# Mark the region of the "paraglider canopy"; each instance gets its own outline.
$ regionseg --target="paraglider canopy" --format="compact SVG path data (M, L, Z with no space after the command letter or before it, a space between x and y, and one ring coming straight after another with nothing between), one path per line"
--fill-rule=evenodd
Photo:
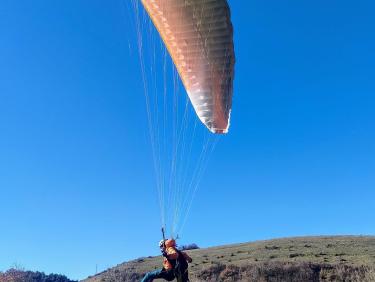
M230 18L230 12L227 0L141 0L144 6L161 36L173 60L182 80L195 111L199 118L212 133L228 133L232 98L234 64L235 60L233 42L233 30Z

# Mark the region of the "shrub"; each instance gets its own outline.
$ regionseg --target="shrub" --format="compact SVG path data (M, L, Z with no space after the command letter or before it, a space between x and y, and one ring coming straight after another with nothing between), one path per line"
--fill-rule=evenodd
M30 271L18 270L13 268L3 273L0 273L0 281L3 282L77 282L67 278L66 276L56 274L52 274L46 275L45 273L41 272L34 272Z
M193 243L192 244L184 245L179 248L182 252L183 251L190 250L199 249L199 246L197 244Z

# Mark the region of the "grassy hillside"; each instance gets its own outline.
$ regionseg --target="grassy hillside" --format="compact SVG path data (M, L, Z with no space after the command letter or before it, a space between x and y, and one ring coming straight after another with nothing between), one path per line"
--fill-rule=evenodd
M289 238L231 245L188 251L194 262L190 265L191 281L280 281L299 281L334 281L375 282L375 237L335 236L337 237L307 237ZM145 272L161 267L162 257L148 257L126 262L90 278L83 282L97 282L140 281Z

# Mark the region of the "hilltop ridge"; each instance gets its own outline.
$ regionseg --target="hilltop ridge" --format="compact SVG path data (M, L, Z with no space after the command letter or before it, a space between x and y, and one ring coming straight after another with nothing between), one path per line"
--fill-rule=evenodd
M236 244L188 251L193 260L189 270L191 282L210 281L214 282L245 281L279 281L297 282L306 281L336 281L375 282L375 236L319 236L317 237L295 237ZM161 267L161 257L147 257L125 262L96 275L83 280L83 282L108 282L127 281L132 282L139 281L145 273Z

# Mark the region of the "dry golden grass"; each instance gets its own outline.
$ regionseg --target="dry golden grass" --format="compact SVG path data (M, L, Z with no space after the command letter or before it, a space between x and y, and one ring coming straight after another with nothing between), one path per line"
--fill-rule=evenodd
M190 265L191 281L294 281L298 282L305 281L354 281L375 282L375 237L355 236L322 236L320 237L309 237L289 238L231 245L188 251L194 262ZM85 280L85 282L96 282L139 281L145 272L161 267L162 257L140 259L121 264L105 272Z

